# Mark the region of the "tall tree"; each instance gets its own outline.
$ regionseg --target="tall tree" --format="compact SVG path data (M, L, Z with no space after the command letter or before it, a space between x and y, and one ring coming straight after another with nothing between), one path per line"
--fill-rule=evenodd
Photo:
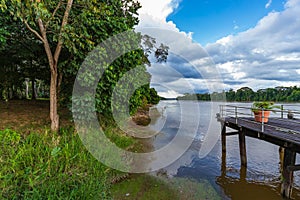
M51 130L58 131L59 127L58 102L58 94L64 71L66 71L66 67L72 67L67 70L75 71L89 51L90 51L99 43L108 37L112 34L125 31L133 27L138 22L137 11L140 7L139 2L132 0L110 0L106 1L88 0L77 0L74 4L73 0L55 0L51 1L45 0L27 0L23 1L15 0L3 0L1 6L7 10L17 19L21 20L24 24L42 43L47 57L51 75L50 86L50 108ZM62 60L61 58L62 51L65 56Z

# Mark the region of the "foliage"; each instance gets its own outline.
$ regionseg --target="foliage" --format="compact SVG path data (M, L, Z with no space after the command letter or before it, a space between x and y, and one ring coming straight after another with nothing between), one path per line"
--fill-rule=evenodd
M22 22L13 20L13 17L9 15L8 11L2 13L6 15L6 16L1 22L6 31L10 33L5 36L5 43L2 49L0 47L0 62L1 66L0 71L0 94L4 95L6 99L19 98L25 98L25 94L24 90L25 86L25 80L29 80L33 83L37 81L37 79L42 80L48 84L49 84L49 70L47 66L47 58L40 53L43 52L43 48L41 45L30 32L30 31L25 28Z
M221 93L212 93L196 94L198 100L203 100L207 101L211 100L210 96L213 95L220 95L220 97L225 93L226 97L226 101L249 101L247 102L255 101L260 101L293 102L299 102L300 100L300 88L296 86L293 87L279 87L273 88L261 89L255 92L250 88L246 87L241 88L236 91L232 89L229 90L225 92L225 91ZM186 100L189 100L192 95L188 94L187 94L182 97L177 98L179 99ZM219 97L219 101L224 99L220 98ZM218 98L214 98L214 99L218 99Z
M259 111L263 109L264 110L271 110L275 108L281 108L278 106L274 105L274 102L266 101L262 101L264 102L254 102L252 106L252 111L255 112Z
M48 1L35 1L1 0L1 11L4 16L11 16L1 20L1 22L12 22L18 26L10 26L10 23L5 23L4 28L10 27L9 32L16 41L22 41L23 46L16 42L9 45L15 49L21 49L25 56L16 53L18 64L14 64L13 60L6 60L8 66L16 66L17 70L25 71L20 77L20 84L24 78L36 79L37 77L49 83L50 81L50 117L53 123L53 128L56 129L58 124L57 105L57 98L63 106L70 102L73 85L77 72L81 64L88 54L99 44L111 36L134 28L138 21L138 11L140 4L134 0L120 0L98 1L92 0L88 1L82 0L65 2L60 0ZM136 40L141 42L141 48L134 51L130 52L114 61L105 72L98 85L96 98L97 98L96 108L98 112L109 115L111 112L111 94L118 80L128 71L139 65L149 64L147 57L152 51L159 62L165 61L168 54L168 47L162 44L156 48L155 39L148 36L141 36ZM146 85L135 92L130 100L130 106L133 114L137 107L145 103L144 98L146 94L148 103L157 102L158 96ZM9 46L6 46L3 55L12 55ZM34 47L32 51L27 51L26 47ZM88 81L93 81L93 77L88 76L84 79L91 79ZM5 85L0 85L0 90L4 90ZM4 35L0 30L0 41ZM48 79L49 74L51 74L51 80ZM146 65L143 70L146 72ZM151 78L149 74L147 79Z
M110 182L118 172L109 169L94 158L91 155L82 144L77 134L75 134L73 129L62 129L60 134L51 134L46 129L44 134L38 134L32 133L29 135L23 135L11 130L7 129L0 132L0 166L0 199L95 199L111 199L110 194ZM119 146L126 147L131 144L128 138L118 137L114 136L114 140ZM111 135L111 129L107 129L107 133Z

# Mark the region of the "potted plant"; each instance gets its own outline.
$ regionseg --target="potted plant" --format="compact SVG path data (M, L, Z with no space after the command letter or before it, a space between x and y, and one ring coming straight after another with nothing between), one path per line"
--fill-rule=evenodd
M279 106L275 106L274 103L274 102L265 101L263 102L254 102L252 107L252 111L253 111L255 117L255 121L260 122L268 123L266 122L268 122L269 114L270 116L270 111L275 108L279 108ZM273 112L275 112L274 109Z

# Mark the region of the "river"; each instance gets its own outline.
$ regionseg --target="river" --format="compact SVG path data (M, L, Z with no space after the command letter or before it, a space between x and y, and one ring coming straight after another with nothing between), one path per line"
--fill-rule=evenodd
M206 135L209 134L220 137L220 123L215 119L216 111L211 109L217 107L220 103L216 103L196 101L186 101L181 103L178 101L162 101L150 110L150 114L158 111L160 115L155 114L155 117L151 117L152 120L149 128L155 131L159 132L153 139L152 144L155 151L170 143L178 132L180 125L184 120L189 121L199 121L196 137L186 152L176 161L163 169L168 177L182 177L200 181L206 180L215 189L222 199L236 199L251 200L256 199L271 200L282 199L280 193L281 178L279 170L279 147L277 146L254 138L246 137L246 142L248 165L246 170L240 167L239 147L238 136L231 136L227 137L227 146L226 163L222 162L221 143L219 139L214 146L214 142L208 143L212 145L211 150L205 157L203 154L199 157L199 151L206 140ZM296 199L300 199L300 173L294 172L294 186L292 198ZM184 113L182 110L182 104L191 108L195 108L195 112ZM195 127L190 127L190 132L186 129L186 137L190 137ZM252 106L248 103L226 103L229 104L247 106ZM296 164L300 157L297 155ZM198 108L200 115L196 114Z

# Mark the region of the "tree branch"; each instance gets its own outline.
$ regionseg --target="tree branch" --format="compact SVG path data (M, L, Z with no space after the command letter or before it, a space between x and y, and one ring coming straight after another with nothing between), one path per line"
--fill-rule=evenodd
M30 26L27 22L28 21L24 21L25 24L28 29L33 33L43 42L44 42L44 38L36 31L32 28Z
M61 29L59 35L58 42L54 55L54 61L57 65L59 57L62 47L63 43L63 41L62 34L64 30L64 28L67 24L68 23L68 19L73 2L73 0L68 0L67 6L64 14L63 20L61 25Z
M51 17L46 23L45 27L47 28L49 23L50 23L50 22L54 17L56 13L60 7L62 3L62 0L60 0L60 1L57 6L53 12Z
M38 22L42 36L44 39L43 41L45 50L48 58L49 64L51 71L51 73L57 73L57 67L54 62L53 57L53 55L51 51L50 45L47 39L47 33L43 23L41 19L38 19Z

